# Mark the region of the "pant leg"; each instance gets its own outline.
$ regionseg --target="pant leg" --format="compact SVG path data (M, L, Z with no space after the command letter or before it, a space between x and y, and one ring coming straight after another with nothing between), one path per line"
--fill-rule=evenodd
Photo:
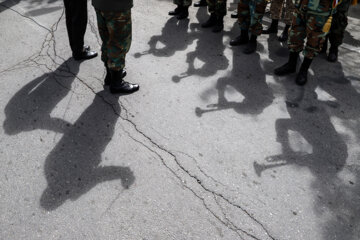
M109 34L106 22L106 20L104 17L102 12L96 9L96 13L98 26L100 37L102 41L101 51L102 51L101 59L107 66L108 62L108 55L107 44L109 40Z
M270 11L271 15L271 19L273 19L277 20L281 19L283 4L283 0L272 0L271 2Z
M328 16L322 16L310 14L306 14L306 36L307 40L306 45L304 52L303 52L305 57L312 59L321 51L324 41L325 41L326 33L323 32L323 27L326 22L328 18Z
M262 19L265 13L267 3L266 0L251 0L251 7L250 5L251 13L250 30L251 34L257 36L261 35L262 29Z
M351 1L349 0L343 0L343 2L337 7L337 11L333 16L332 24L329 35L329 40L331 44L331 47L333 47L337 48L342 44L344 36L345 30L348 24L348 20L347 16Z
M226 15L227 13L227 9L226 4L227 6L227 0L216 0L215 11L215 12L218 17L222 17Z
M208 11L210 14L214 14L216 9L216 1L218 0L206 0L206 1L208 5Z
M69 39L71 49L73 53L78 53L83 50L84 42L84 35L85 35L88 18L87 7L87 0L64 0L66 18L66 22Z
M173 3L179 6L191 6L192 2L192 0L173 0Z
M285 11L284 18L284 23L287 25L291 25L293 20L295 10L295 6L293 2L293 0L286 0L286 4L285 9L282 9Z
M106 45L107 51L108 66L111 70L118 71L122 70L125 66L125 61L126 55L130 49L132 38L132 31L131 10L120 12L102 12L102 16L106 19L106 25L109 35L109 37Z
M238 22L241 30L249 30L251 17L250 12L250 1L252 0L240 0L238 4Z
M304 43L306 36L306 28L305 13L301 11L298 9L295 10L293 21L289 33L288 46L290 51L293 52L299 52L303 51L304 47Z

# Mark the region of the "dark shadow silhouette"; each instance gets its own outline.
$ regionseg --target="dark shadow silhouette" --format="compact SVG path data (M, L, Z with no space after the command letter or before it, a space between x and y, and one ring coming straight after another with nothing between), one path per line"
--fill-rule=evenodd
M225 77L218 80L216 88L218 95L218 102L214 104L210 104L204 109L197 107L195 110L196 115L200 117L205 113L224 110L231 109L240 114L247 114L256 115L261 114L266 107L270 106L274 98L272 91L266 82L266 76L260 64L260 57L258 53L247 55L241 53L237 53L241 50L238 48L233 48L233 67L230 76ZM241 94L245 98L241 101L228 101L225 95L225 93L228 87L230 87L237 92ZM213 92L205 92L202 97L206 99Z
M64 134L46 159L44 170L48 186L41 197L40 204L45 210L54 210L68 199L75 200L88 191L97 184L108 180L120 179L124 188L128 188L134 181L133 173L128 167L108 166L100 166L101 160L101 155L110 141L114 133L114 128L120 113L120 107L117 98L104 92L100 92L96 95L92 104L85 110L74 124L69 123L61 119L52 118L50 114L56 106L71 90L71 85L79 70L79 63L68 59L51 74L46 74L32 81L20 90L9 102L5 109L6 118L4 125L5 133L13 135L25 131L30 131L36 129L46 129Z
M16 5L21 1L19 0L5 0L5 1L0 3L0 13L8 9L9 8L11 8Z
M353 35L348 31L346 30L344 35L344 39L343 42L356 47L360 47L360 39L355 39Z
M44 9L43 5L40 9L36 9L28 11L24 14L27 16L33 16L33 17L46 14L57 11L63 8L64 7L45 7ZM4 0L6 1L0 3L0 13L15 6L21 2L21 0ZM26 2L32 7L30 8L34 7L39 6L44 3L50 4L59 1L57 0L31 0Z

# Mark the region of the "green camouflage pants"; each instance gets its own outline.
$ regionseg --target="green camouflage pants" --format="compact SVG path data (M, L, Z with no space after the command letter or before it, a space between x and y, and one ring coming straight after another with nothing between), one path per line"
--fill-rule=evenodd
M192 0L173 0L174 4L178 5L179 6L191 6L192 2Z
M310 14L303 10L296 9L294 15L293 22L289 34L288 45L291 52L299 52L303 51L304 56L308 58L313 59L320 51L325 40L326 35L323 31L323 27L327 20L329 16L325 16ZM305 48L304 47L305 37L307 41Z
M283 11L285 11L284 16L284 23L287 25L291 25L292 23L292 19L295 8L294 4L292 0L271 0L271 4L270 8L271 18L274 19L278 20L282 19ZM286 1L286 5L284 8L284 4Z
M338 47L342 44L344 36L345 30L348 24L348 17L347 19L348 12L351 2L350 0L343 0L342 2L337 8L336 12L333 16L332 24L330 32L328 35L331 46L338 48L336 47Z
M102 55L101 60L111 69L117 71L122 70L125 66L125 59L126 55L130 48L132 39L132 30L131 13L131 9L123 12L104 12L96 10L99 33L102 40Z
M227 11L226 6L227 0L207 0L208 8L209 13L213 14L213 13L217 16L222 17L226 15Z
M262 30L262 19L264 15L267 3L266 0L240 0L239 4L238 5L238 20L241 30L246 30L250 31L251 34L258 36L261 34Z

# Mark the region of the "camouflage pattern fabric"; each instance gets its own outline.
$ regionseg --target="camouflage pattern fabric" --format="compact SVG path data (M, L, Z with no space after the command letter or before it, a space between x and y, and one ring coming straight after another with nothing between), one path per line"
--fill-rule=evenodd
M239 4L238 5L238 21L241 30L247 30L252 34L258 36L261 34L262 30L262 19L264 15L267 3L266 0L240 0Z
M125 59L126 55L130 48L132 39L132 31L131 10L120 12L104 12L96 10L97 19L100 36L102 40L102 55L101 60L112 70L117 71L122 70L125 66Z
M175 4L179 6L191 6L192 4L192 0L175 0L173 1L174 3Z
M342 44L344 36L345 30L348 24L348 19L347 17L349 9L351 2L351 0L343 0L341 4L337 7L336 12L333 16L332 24L329 35L328 36L332 47L338 47Z
M272 0L271 2L270 11L272 20L273 19L279 20L283 17L281 16L284 15L283 19L285 24L287 25L291 25L292 23L292 19L295 8L294 4L292 0ZM286 6L284 6L284 3L286 3ZM285 11L284 13L282 12Z
M307 12L302 10L296 9L294 15L293 22L289 34L288 44L290 51L295 52L299 52L303 51L304 56L308 58L313 59L320 51L322 47L325 40L326 35L323 31L323 27L329 17L320 15L310 14ZM305 37L307 41L305 48L304 47Z
M207 0L208 8L209 13L213 14L213 13L217 16L222 17L226 15L227 11L226 5L227 1L228 0Z

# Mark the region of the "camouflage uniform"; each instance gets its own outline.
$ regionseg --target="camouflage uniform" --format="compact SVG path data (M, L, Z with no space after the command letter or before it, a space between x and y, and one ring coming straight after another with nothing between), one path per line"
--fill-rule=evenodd
M270 11L271 15L271 19L279 20L282 19L282 16L284 8L284 2L286 1L285 11L283 20L286 25L291 25L292 23L292 19L295 8L294 4L292 0L272 0L271 2Z
M225 16L227 12L226 6L227 2L227 0L207 0L208 8L209 13L212 14L214 13L216 16L221 17Z
M253 35L258 36L261 34L262 30L262 19L264 15L267 3L266 0L240 0L239 4L238 5L238 20L241 30L245 30L250 32Z
M345 30L348 24L348 19L347 17L349 8L351 4L351 0L343 0L341 4L336 8L336 12L333 16L332 24L330 32L328 35L331 46L337 48L342 44Z
M175 0L173 1L174 3L175 4L179 6L183 6L186 7L191 6L192 2L192 0Z
M112 12L104 12L96 9L97 18L99 31L102 42L102 60L111 70L118 71L122 70L125 66L125 59L126 55L130 48L132 37L132 31L131 10Z
M303 51L303 53L306 58L313 59L320 51L325 40L326 35L323 31L323 27L327 20L331 12L332 4L332 0L297 0L295 6L296 8L294 14L293 22L289 34L288 45L291 52L299 52ZM304 50L304 45L305 37L307 40L306 45Z

